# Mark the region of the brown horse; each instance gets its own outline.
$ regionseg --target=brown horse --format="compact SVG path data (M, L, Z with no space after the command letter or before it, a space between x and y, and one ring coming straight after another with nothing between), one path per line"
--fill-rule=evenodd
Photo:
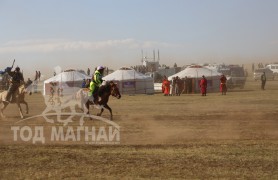
M20 104L25 104L26 108L26 114L28 114L29 110L28 103L24 100L25 96L26 91L27 93L27 87L26 89L25 85L21 85L15 93L14 96L15 94L14 101L10 104L17 104L20 114L20 115L23 120L23 115L22 110ZM4 92L0 93L0 105L2 102L3 106L0 110L0 116L1 118L5 118L5 117L3 113L4 110L10 103L6 102L4 101L7 95L7 91L2 91ZM31 91L29 94L31 95Z
M114 120L113 119L112 109L108 106L108 103L110 95L119 99L121 98L121 95L117 86L112 80L105 85L100 87L98 91L98 93L100 100L98 101L98 105L99 103L101 109L100 113L97 114L97 116L101 116L104 110L104 108L108 109L110 113L110 120ZM95 105L94 103L90 101L86 91L82 89L78 92L78 97L81 98L81 106L82 110L85 104L86 113L89 114L89 109L90 105Z

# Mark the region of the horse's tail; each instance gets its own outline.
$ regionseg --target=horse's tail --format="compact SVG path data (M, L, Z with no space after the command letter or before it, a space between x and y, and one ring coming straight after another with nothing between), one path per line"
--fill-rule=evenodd
M88 94L86 90L85 92L83 89L81 89L77 91L75 95L76 100L86 99Z
M2 96L3 92L1 92L0 95L0 103L2 103L2 98L3 94Z

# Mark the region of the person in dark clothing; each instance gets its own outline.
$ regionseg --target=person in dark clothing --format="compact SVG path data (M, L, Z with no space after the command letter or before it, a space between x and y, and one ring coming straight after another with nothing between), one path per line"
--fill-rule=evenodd
M86 86L86 81L87 80L83 79L82 86L82 88L85 88Z
M31 81L29 77L26 83L26 87L30 86L33 82L32 83L32 79Z
M264 90L265 90L266 78L265 72L263 72L263 74L261 76L261 89Z
M20 71L20 69L21 68L17 67L16 66L15 71L11 71L11 68L7 68L7 73L12 77L11 80L7 94L6 99L5 101L7 102L11 102L11 98L14 93L24 81L23 75Z
M207 92L207 80L204 75L203 75L199 85L200 87L202 96L206 96Z

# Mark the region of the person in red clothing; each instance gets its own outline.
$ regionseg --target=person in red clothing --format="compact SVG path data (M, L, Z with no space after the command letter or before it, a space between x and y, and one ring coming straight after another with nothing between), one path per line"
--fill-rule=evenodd
M227 86L226 85L227 79L224 74L222 74L220 80L220 93L221 91L222 95L226 95L227 90Z
M167 78L165 75L162 83L162 91L164 94L164 96L168 96L170 92L170 80L169 82Z
M207 86L207 80L203 74L201 81L200 82L200 86L199 84L200 87L202 96L206 96Z

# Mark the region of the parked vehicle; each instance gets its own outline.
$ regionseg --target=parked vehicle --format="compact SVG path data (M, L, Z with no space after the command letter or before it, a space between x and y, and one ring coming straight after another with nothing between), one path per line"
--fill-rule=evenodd
M254 72L254 76L253 76L255 81L260 80L261 80L261 76L263 73L264 71L265 73L267 81L268 80L274 80L274 76L275 78L273 71L269 70L271 69L265 68L258 68L260 69L256 69Z
M274 76L278 76L278 64L270 64L265 67L269 69L272 71L273 71L274 75Z
M227 77L227 88L232 89L237 87L241 89L243 89L245 85L246 79L244 68L237 65L229 65L231 66L227 66L223 67L217 71L223 74Z

